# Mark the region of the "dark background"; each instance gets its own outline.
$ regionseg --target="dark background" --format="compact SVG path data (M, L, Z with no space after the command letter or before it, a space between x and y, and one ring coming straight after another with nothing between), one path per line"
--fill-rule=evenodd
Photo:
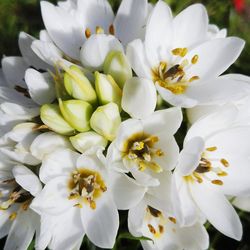
M250 0L241 1L219 0L205 0L201 1L189 0L166 0L167 3L170 4L174 12L177 13L190 4L199 2L204 4L207 7L210 18L210 22L215 24L222 28L226 27L228 30L228 35L242 37L246 42L246 46L242 54L235 64L227 71L229 72L240 73L250 75ZM5 56L11 56L20 54L17 41L19 32L24 31L36 37L38 36L39 30L44 28L43 25L40 13L39 0L0 0L0 57ZM210 226L208 230L210 235L211 246L210 250L214 249L219 250L250 250L250 213L239 212L241 217L244 229L244 235L241 242L237 242L226 237L217 232ZM140 245L138 241L129 239L128 235L122 233L126 231L125 211L121 215L121 227L119 240L115 249L123 250L128 249L140 249ZM86 238L83 245L85 250L93 250L97 248L90 243ZM115 10L116 10L119 5L120 0L110 0L110 2ZM0 243L0 249L3 249L3 239ZM56 3L54 0L50 0L49 2ZM33 249L33 246L30 246L29 250Z

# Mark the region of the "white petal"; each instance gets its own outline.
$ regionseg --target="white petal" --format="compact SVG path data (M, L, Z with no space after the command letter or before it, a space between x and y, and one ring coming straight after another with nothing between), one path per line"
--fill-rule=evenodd
M70 178L69 174L68 176L62 176L54 178L45 185L43 189L33 200L30 206L32 210L33 210L39 214L46 213L53 215L57 215L62 213L66 211L71 207L73 207L74 203L68 199L69 193L68 187L68 183L70 179Z
M88 206L84 206L81 214L82 218L82 222L87 236L96 246L103 248L111 248L114 246L117 233L119 225L119 217L117 209L111 197L108 193L104 193L102 196L97 199L96 209L92 209Z
M156 84L156 88L158 91L160 95L165 101L174 106L179 107L189 108L193 107L197 105L197 100L195 100L195 98L190 97L184 94L177 95L173 93L169 90L160 86L159 84Z
M122 103L122 107L131 117L136 118L145 118L152 114L154 111L156 107L157 97L156 91L153 82L144 78L139 78L133 77L125 83L123 90Z
M88 28L94 33L97 26L98 26L104 29L104 31L108 32L108 27L112 24L114 17L113 11L108 1L106 0L91 0L93 1L85 0L77 0L78 12L78 16L80 20L80 23L84 32L86 28Z
M5 78L10 86L14 87L17 85L25 88L27 87L25 83L24 82L24 77L25 71L28 67L28 66L22 57L6 57L2 59L2 68L4 75Z
M63 54L61 50L60 50L51 42L36 40L32 42L31 48L38 57L45 62L52 66L54 66L57 62L59 60L63 57Z
M28 69L25 74L25 80L29 90L30 95L33 100L40 105L51 103L56 97L55 89L55 85L49 73L40 73L40 72L33 69Z
M51 154L47 155L44 159L41 167L39 175L42 182L46 183L47 182L58 176L68 176L70 172L76 168L76 163L79 156L79 154L70 150L60 149L57 150Z
M130 62L131 66L137 75L137 76L146 78L151 79L151 68L146 57L145 52L144 45L141 40L138 39L128 44L126 54Z
M145 42L145 46L147 57L151 64L151 66L156 66L163 58L167 59L168 54L168 50L170 50L172 46L173 34L172 15L171 10L167 4L163 1L159 1L155 6L150 16L146 27Z
M100 34L95 34L97 35L92 35L83 45L81 49L80 56L81 61L84 66L90 69L95 70L102 70L103 64L106 57L110 51L114 50L123 51L123 48L120 42L114 36L110 35Z
M242 236L242 226L239 218L236 212L233 208L229 201L226 199L224 195L211 189L204 184L191 184L190 187L193 197L197 205L201 210L212 225L223 234L236 240L240 240Z
M187 72L190 76L197 76L202 79L210 79L218 76L221 74L231 66L239 56L244 46L244 41L238 38L234 37L227 37L229 38L214 39L204 43L197 47L192 50L187 54L186 59L190 61L197 54L199 58L197 63L192 65Z
M31 242L35 232L35 223L38 222L37 215L33 213L33 212L29 210L30 211L23 211L19 212L18 216L17 216L12 225L5 244L4 249L4 250L23 249L28 249L28 247Z
M39 179L31 170L24 166L20 165L13 167L13 174L17 183L26 190L34 196L42 190L42 186L40 181Z
M204 140L200 137L195 137L191 139L186 143L185 143L184 147L180 154L178 161L178 165L177 165L176 169L181 176L187 176L193 172L197 167L199 164L199 160L200 162L201 155L204 150L205 145Z
M146 188L138 185L135 181L124 174L112 172L109 176L110 184L111 191L115 202L118 209L125 210L135 206L136 205L142 200L146 191Z
M60 148L63 148L72 149L72 147L69 141L66 137L59 135L53 132L46 132L36 137L32 144L31 145L30 150L33 155L37 158L41 160L47 155Z
M232 124L237 117L237 115L238 111L236 107L232 105L226 105L222 107L221 107L218 111L207 116L202 118L192 125L192 126L189 130L185 138L185 141L187 141L191 138L196 136L201 137L205 139L210 135L222 129L225 129L232 125Z
M47 31L52 39L58 46L61 49L69 56L75 59L79 59L79 50L84 40L83 34L80 31L80 26L73 15L72 15L62 8L56 7L52 4L43 0L41 3L41 8L43 21Z
M221 77L217 77L219 78L212 79L205 81L200 82L200 84L192 85L188 87L185 93L186 96L191 99L197 100L197 103L201 105L215 105L224 104L228 102L236 101L250 94L250 87L249 83L232 79Z
M140 0L136 1L130 0L123 0L120 5L119 9L118 9L116 17L114 21L115 33L116 37L122 42L122 44L126 46L128 42L135 40L137 38L139 38L142 33L142 29L146 22L147 12L147 1L145 0Z
M143 224L144 219L144 215L143 211L147 210L146 209L146 204L142 201L136 206L130 209L128 213L128 228L130 233L136 237L138 237L142 236L141 228Z
M20 32L18 42L20 50L22 54L22 55L26 61L26 63L36 68L37 69L42 69L47 70L49 67L49 65L44 62L32 51L31 46L32 42L36 39L35 38L24 32Z
M175 48L180 48L193 46L198 43L205 40L206 38L208 26L208 17L206 9L202 4L194 4L185 9L176 16L173 21L174 31L175 35L174 40L174 44Z
M205 228L202 224L198 223L197 223L191 227L184 227L179 229L178 232L179 241L181 242L182 246L186 249L204 249L202 250L208 249L209 245L209 236Z
M147 118L142 120L143 128L145 133L152 135L156 135L163 132L167 135L174 135L180 126L182 121L182 113L180 108L168 108L170 109L161 110L154 112L151 116Z
M248 212L250 212L250 197L235 197L237 198L233 201L233 205L242 210Z

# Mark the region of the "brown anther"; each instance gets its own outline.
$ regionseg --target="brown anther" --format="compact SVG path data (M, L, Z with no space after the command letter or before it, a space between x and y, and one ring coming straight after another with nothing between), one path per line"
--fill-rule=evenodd
M68 197L69 200L75 199L79 197L79 194L75 193L71 193Z
M217 185L221 185L219 186L223 185L223 181L219 180L212 180L211 183Z
M91 36L91 31L88 27L85 31L85 35L87 39Z
M168 218L172 223L176 224L176 219L173 217L168 217Z
M109 27L109 32L111 35L115 35L115 29L113 24L112 23Z
M217 150L217 147L213 146L215 147L210 147L206 148L206 150L212 152Z
M156 234L156 231L154 227L150 224L147 225L149 230L152 234Z
M162 212L150 206L148 206L148 210L152 216L157 217L161 216L162 213L160 213Z
M201 79L198 77L200 76L194 76L190 78L189 81L189 82L193 82L193 81Z
M193 56L191 60L192 64L196 64L198 61L199 57L200 56L197 55Z
M229 167L229 162L225 159L221 159L220 161L224 167Z
M164 232L164 227L162 225L158 225L159 231L162 235Z

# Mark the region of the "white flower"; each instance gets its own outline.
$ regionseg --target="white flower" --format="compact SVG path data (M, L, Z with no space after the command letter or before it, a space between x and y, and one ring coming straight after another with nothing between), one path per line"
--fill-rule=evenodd
M67 1L64 5L59 2L59 6L55 6L48 2L42 1L41 4L42 15L45 26L50 36L56 45L68 56L79 61L79 49L91 34L103 32L114 34L125 45L132 40L143 36L143 26L145 25L147 16L147 0L141 0L134 1L130 0L123 0L115 18L111 6L107 0L80 0L76 1Z
M240 241L242 234L242 226L239 217L228 200L225 195L232 196L241 196L248 195L250 190L249 153L250 145L246 139L250 136L250 126L235 126L235 121L237 118L237 109L232 106L228 106L217 112L202 118L192 125L185 138L184 143L184 147L180 154L179 161L174 173L176 192L173 196L173 202L178 213L179 220L182 225L192 225L199 217L199 210L217 230L228 236Z
M189 250L196 249L198 250L207 249L209 244L209 237L204 226L199 222L191 226L187 227L181 227L176 219L172 214L168 214L148 205L144 199L140 204L133 208L129 210L128 219L128 225L130 233L138 238L142 236L150 238L152 240L141 240L142 247L146 250L159 250L164 249L179 250L184 249Z
M174 106L191 107L202 104L220 103L239 98L249 93L249 86L243 83L234 80L225 79L220 76L238 57L244 46L244 41L238 38L234 37L215 39L208 39L207 35L208 25L208 19L206 10L203 5L199 4L192 5L173 18L170 8L162 1L158 1L152 12L147 24L145 38L144 42L138 39L130 43L127 48L127 55L136 74L140 77L150 79L155 85L162 98Z
M8 234L7 240L4 247L4 250L10 250L15 249L26 250L30 244L36 231L39 229L39 216L30 209L29 207L32 200L42 188L41 184L37 176L30 170L24 166L20 165L16 166L9 162L1 163L6 166L1 166L0 188L1 192L0 206L1 208L0 215L1 213L0 234L1 238Z
M157 111L150 116L142 120L132 119L127 120L122 123L118 131L117 136L108 149L107 158L109 166L113 167L119 171L130 172L137 182L146 186L154 186L159 184L158 177L163 170L169 170L174 169L178 154L178 146L173 136L181 124L182 118L181 110L177 108L173 108L165 110Z
M42 228L50 227L50 221L47 216L54 216L53 223L59 223L58 229L48 230L43 237L50 238L57 237L67 245L67 249L70 249L81 241L85 233L92 242L96 245L103 248L112 248L114 244L119 224L118 212L115 204L113 200L109 184L109 179L112 179L105 165L105 159L101 152L97 150L97 154L81 155L75 152L68 150L58 150L44 158L40 171L40 178L45 184L45 186L39 195L33 201L31 207L41 215ZM60 223L67 224L67 231L62 231L63 225ZM60 216L65 219L58 222ZM72 232L68 237L67 232Z
M225 38L227 35L227 29L224 29L226 28L220 30L215 24L209 24L208 27L208 37L211 39L221 38Z

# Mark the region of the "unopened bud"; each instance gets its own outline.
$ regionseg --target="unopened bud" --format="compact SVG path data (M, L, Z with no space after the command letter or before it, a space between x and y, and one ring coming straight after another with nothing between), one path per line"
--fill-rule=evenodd
M74 148L80 152L83 153L93 147L100 146L105 148L107 145L108 141L102 136L92 131L88 131L90 132L80 133L75 136L70 137L70 140Z
M132 77L132 70L130 65L126 57L123 52L119 51L111 51L107 56L105 60L103 68L105 74L110 74L122 89L126 81Z
M103 106L98 107L92 116L90 122L92 129L96 131L98 133L106 138L107 140L112 141L114 140L116 136L117 130L121 122L121 119L119 111L118 105L114 103L110 103Z
M99 101L99 103L103 105L112 102L116 103L119 107L120 109L121 103L122 91L112 77L112 76L99 73L100 72L95 72L95 87L96 91Z
M74 128L78 131L81 132L85 132L89 130L90 130L90 120L93 110L92 106L88 103L84 101L80 100L71 100L63 101L59 98L59 106L62 114L65 120Z
M65 88L69 95L76 99L82 100L88 102L92 104L96 104L97 100L97 97L94 89L87 77L85 76L83 71L78 67L74 65L72 65L69 69L65 69L66 71L64 75L64 84Z
M64 135L70 135L74 134L74 128L69 125L70 124L66 122L62 116L58 105L54 104L46 104L42 106L40 110L40 115L41 119L45 125L46 125L52 130L57 133Z

